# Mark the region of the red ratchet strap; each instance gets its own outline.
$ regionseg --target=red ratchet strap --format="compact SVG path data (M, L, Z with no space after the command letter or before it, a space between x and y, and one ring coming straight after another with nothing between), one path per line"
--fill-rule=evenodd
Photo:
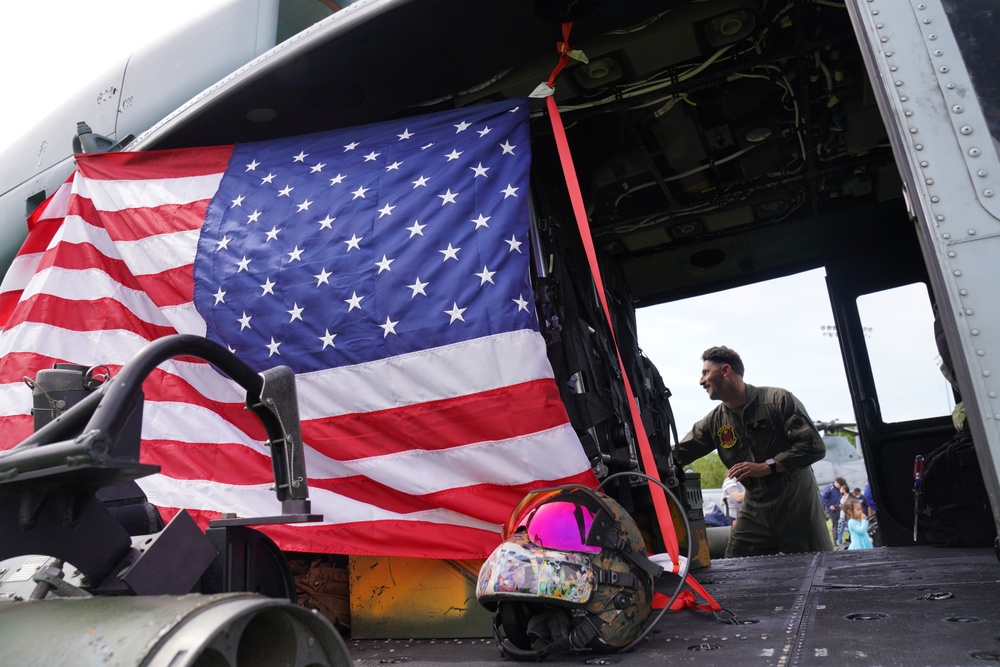
M596 288L611 335L625 388L631 416L638 442L640 457L645 473L659 482L660 478L652 451L616 338L597 257L581 192L565 131L554 95L549 95L546 100L547 108L569 195ZM648 482L658 524L667 552L674 564L674 573L679 571L679 546L664 491L653 482ZM559 43L560 59L549 79L548 84L551 89L558 74L568 62L570 49L568 39L572 23L564 23L563 28L563 42ZM709 603L714 611L722 610L721 606L689 576L688 581L697 586L699 592Z
M569 54L570 48L569 41L569 36L572 26L572 22L562 23L563 41L558 43L557 47L560 53L560 57L547 82L549 88L554 88L556 79L568 62L570 58Z
M686 579L686 583L692 590L682 590L671 605L671 610L679 610L690 608L708 612L719 612L723 610L721 606L690 574ZM662 609L669 600L669 596L656 592L654 592L652 607L656 609ZM704 599L707 604L696 604L696 593Z

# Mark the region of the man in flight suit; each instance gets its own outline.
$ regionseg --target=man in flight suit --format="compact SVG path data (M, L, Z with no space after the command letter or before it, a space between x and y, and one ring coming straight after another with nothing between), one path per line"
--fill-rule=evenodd
M770 387L755 387L743 381L744 365L738 354L728 347L713 347L704 352L700 383L711 399L723 402L694 426L691 432L676 446L676 460L682 467L716 449L729 475L744 485L746 493L740 515L731 532L725 555L732 557L832 550L832 546L818 487L810 465L825 456L824 443L802 404L787 390Z

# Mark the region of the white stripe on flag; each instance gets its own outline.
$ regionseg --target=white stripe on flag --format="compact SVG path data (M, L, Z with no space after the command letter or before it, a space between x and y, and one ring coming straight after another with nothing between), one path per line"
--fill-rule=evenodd
M133 180L99 180L76 176L76 193L90 198L97 210L113 212L127 209L142 208L172 204L181 205L204 200L210 200L218 189L223 173L209 175L173 178Z
M201 480L178 480L159 475L153 475L136 480L151 502L162 507L183 507L195 510L233 512L242 517L268 516L281 514L281 506L268 485L241 486ZM499 533L500 526L445 509L426 510L409 513L393 512L322 489L309 489L313 512L324 514L324 521L302 525L305 527L386 520L416 522L428 522L469 527Z

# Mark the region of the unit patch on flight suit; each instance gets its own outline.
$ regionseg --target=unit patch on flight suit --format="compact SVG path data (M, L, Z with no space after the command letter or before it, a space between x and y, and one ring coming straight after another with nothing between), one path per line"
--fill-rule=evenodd
M723 426L718 430L717 434L719 438L720 446L725 449L732 448L737 442L737 438L735 430L732 425L727 424Z

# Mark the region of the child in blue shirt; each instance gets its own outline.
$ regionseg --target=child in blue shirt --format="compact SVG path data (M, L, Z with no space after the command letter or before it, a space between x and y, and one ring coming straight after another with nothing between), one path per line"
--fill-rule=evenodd
M853 498L849 498L845 503L845 512L848 517L848 528L850 535L850 542L848 550L865 549L873 548L873 544L868 534L869 522L864 513L861 502Z

